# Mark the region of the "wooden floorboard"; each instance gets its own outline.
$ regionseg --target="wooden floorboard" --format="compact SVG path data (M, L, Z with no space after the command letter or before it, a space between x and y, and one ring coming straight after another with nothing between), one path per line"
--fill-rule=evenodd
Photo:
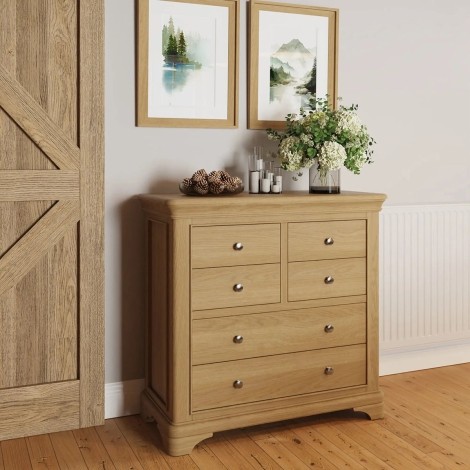
M385 397L385 416L384 420L370 421L361 413L347 411L218 433L197 446L190 456L172 457L165 454L155 424L142 421L138 415L107 420L104 426L0 442L0 470L58 469L77 470L280 470L324 469L377 470L425 470L470 469L470 364L453 366L379 378Z

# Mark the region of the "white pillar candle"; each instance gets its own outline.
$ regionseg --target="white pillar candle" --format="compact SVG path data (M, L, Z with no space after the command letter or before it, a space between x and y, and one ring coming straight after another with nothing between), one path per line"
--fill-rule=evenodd
M260 182L259 171L250 171L249 180L249 192L252 193L259 193L259 188Z
M264 193L269 193L270 191L270 179L264 178L262 179L261 180L261 192Z
M277 184L273 184L272 189L272 193L280 193L281 191L280 186Z

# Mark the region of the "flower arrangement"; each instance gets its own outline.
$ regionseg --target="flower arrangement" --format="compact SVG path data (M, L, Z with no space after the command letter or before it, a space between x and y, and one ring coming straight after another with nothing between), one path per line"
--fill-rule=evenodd
M372 145L376 142L369 134L366 127L362 124L356 112L359 106L353 104L349 108L341 105L337 109L333 109L327 98L321 98L311 97L307 109L301 108L299 114L287 114L286 119L286 132L281 132L271 129L267 130L268 138L279 141L278 152L282 169L289 171L297 172L303 168L309 168L316 163L321 176L325 177L328 171L339 169L343 166L355 174L359 174L362 167L367 163L371 163Z

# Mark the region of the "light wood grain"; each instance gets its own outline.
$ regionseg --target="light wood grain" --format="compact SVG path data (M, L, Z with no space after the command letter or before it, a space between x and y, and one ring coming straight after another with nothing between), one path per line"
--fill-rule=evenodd
M351 258L349 259L339 259L289 263L289 291L288 298L290 302L295 301L319 298L324 298L339 297L351 295L360 295L366 293L366 258ZM326 277L332 277L334 282L328 285L325 281Z
M45 434L33 436L26 439L30 460L32 464L33 470L43 469L45 468L53 470L58 470L60 469L49 435Z
M258 224L251 225L193 227L191 231L191 264L192 268L231 266L253 264L280 263L280 224ZM242 243L242 249L238 250L233 247L237 243Z
M79 408L78 399L78 380L66 382L33 386L15 389L14 388L0 391L0 434L5 439L20 436L33 435L51 431L53 432L78 427L78 412Z
M353 221L306 222L302 223L289 223L288 228L289 232L288 236L289 244L288 251L289 261L298 261L319 260L341 258L366 257L366 221L362 220L355 220ZM331 237L332 244L326 244L325 241Z
M77 427L80 401L83 414L103 412L103 397L91 404L85 386L78 394L79 379L93 390L103 391L104 375L97 352L103 344L102 311L99 307L103 289L103 274L99 267L102 251L102 212L97 209L102 201L103 124L102 9L102 0L87 0L83 2L72 0L30 2L26 1L3 0L0 7L0 155L0 318L2 325L0 384L2 388L0 438ZM91 317L93 325L87 330L87 315ZM78 358L80 349L82 369L78 372Z
M109 442L110 434L101 441L99 428L90 428L76 431L76 440L71 432L61 432L48 435L61 469L94 468L98 469L129 468L124 466L131 450L144 470L188 470L221 470L229 468L266 469L301 468L305 465L312 468L349 468L354 470L385 469L460 469L469 467L468 436L464 433L446 433L453 428L453 414L454 402L462 404L461 394L466 392L468 397L467 364L384 377L379 378L380 385L391 391L385 395L385 416L383 420L369 421L360 413L347 411L309 417L218 433L197 446L189 456L172 457L165 454L156 424L146 423L136 416L112 420L127 443L123 446L128 451L115 453L113 462L108 455L120 440ZM28 449L27 438L0 442L0 470L20 470L34 468ZM413 392L425 389L427 401L439 403L430 415L428 406L420 407L422 398ZM466 423L470 427L470 415L460 412ZM87 456L88 466L83 467L82 453ZM37 468L47 468L45 461ZM288 465L295 461L295 468ZM470 406L465 399L467 410ZM403 406L412 410L411 414Z
M64 235L67 230L79 220L78 205L75 201L67 201L63 202L58 202L53 208L48 211L47 215L37 222L26 235L19 240L0 260L0 295L10 289L24 277L36 264ZM26 252L30 256L23 256Z
M384 198L382 194L346 193L337 198L328 197L311 198L299 193L286 193L277 198L260 198L242 194L229 198L192 198L174 195L148 195L141 198L150 228L149 281L150 286L148 364L154 364L149 372L163 384L167 382L168 398L165 402L150 384L154 378L147 376L147 387L142 397L142 416L157 420L164 447L172 456L190 453L198 441L208 438L214 432L273 421L344 409L357 409L375 419L383 415L383 396L378 387L374 362L378 348L368 340L374 337L378 311L375 301L369 306L369 290L378 289L375 283L366 284L366 278L375 276L377 243L377 213ZM307 230L302 231L302 244L306 245L309 230L318 226L320 232L330 225L345 248L337 254L350 257L297 262L289 262L289 226L304 223ZM261 247L243 259L231 257L234 243L252 239ZM217 458L227 467L227 446L220 444L221 454L201 453L200 458L210 464ZM264 246L275 247L277 263L266 263ZM335 287L324 295L324 277L335 275ZM303 280L292 274L292 266L303 265ZM322 274L317 284L310 282L314 268ZM336 334L324 332L327 322L336 325ZM317 455L318 451L306 447L300 450L308 455ZM234 389L235 380L249 381L242 388ZM350 243L344 233L348 229L356 241ZM233 340L236 335L243 335L243 342L236 344ZM296 299L291 290L300 289L303 294ZM334 375L325 375L326 367L333 367ZM168 225L168 245L164 234ZM159 332L153 324L163 325ZM234 290L236 283L244 286ZM267 225L273 234L267 235ZM168 336L163 339L168 324Z
M45 170L27 171L23 170L21 171L0 171L0 201L19 201L42 200L59 200L78 199L79 195L79 175L78 171L63 170L64 171L49 171Z
M191 290L192 300L192 308L196 310L247 305L267 304L280 302L280 264L264 264L260 265L240 266L216 268L203 268L192 271L192 286ZM238 284L242 285L243 290L238 292L233 289Z
M220 318L193 321L192 332L192 364L200 364L225 361L293 352L354 344L365 343L366 339L366 317L365 304L352 304L350 305L257 314ZM330 333L324 330L327 325L333 326L334 330ZM234 342L234 338L239 335L243 338L241 343Z
M199 410L280 397L365 384L366 378L365 345L357 345L259 358L248 359L226 363L221 363L193 366L193 374L192 401L194 410ZM237 389L233 385L236 380L243 381L243 388ZM332 367L335 372L331 375L325 375L325 367Z
M80 370L80 427L96 425L104 423L104 189L104 30L104 0L83 0L78 3L80 20L79 40L80 44L80 68L81 73L79 90L80 102L80 202L80 245L79 250L80 306L80 352L79 356Z

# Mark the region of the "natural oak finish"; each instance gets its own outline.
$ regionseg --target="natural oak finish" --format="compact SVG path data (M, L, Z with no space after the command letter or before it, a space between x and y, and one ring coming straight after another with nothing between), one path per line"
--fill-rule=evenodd
M276 303L280 302L280 264L264 264L262 265L238 266L230 267L195 269L192 273L192 309L197 310L202 310L214 308ZM237 285L241 286L241 291L235 291Z
M258 225L219 226L203 227L192 227L191 234L191 264L192 268L228 266L255 264L280 263L280 224L260 224Z
M100 424L104 419L103 248L103 36L103 0L54 0L46 1L2 0L0 10L0 322L0 439ZM39 439L30 441L29 449L32 454L50 447Z
M105 426L74 431L59 432L32 438L24 438L0 442L0 470L43 468L79 470L94 469L127 469L131 467L146 470L226 470L257 469L288 470L310 468L336 469L345 468L357 470L389 469L462 469L470 467L469 439L470 417L470 363L378 378L380 385L385 391L384 420L368 421L364 415L350 410L221 432L197 445L190 456L170 457L163 451L163 443L154 423L146 423L136 415L106 421Z
M297 301L321 298L351 296L365 294L366 292L366 258L347 258L343 259L297 262L289 263L288 278L288 297L289 301ZM328 278L331 278L331 283L328 283Z
M280 354L339 346L346 344L358 344L366 342L366 304L351 304L276 312L194 320L192 324L192 361L194 365ZM233 341L236 336L242 336L242 342L238 343ZM327 330L328 326L334 327L332 331Z
M365 345L339 347L233 361L228 364L224 362L193 366L192 406L195 411L237 404L310 393L365 384L366 378ZM234 388L233 384L237 379L243 383L242 389ZM327 367L333 369L332 375L328 375L324 372Z
M338 195L313 196L300 193L287 193L274 197L241 194L230 197L193 198L181 195L148 195L140 197L148 225L148 323L146 388L142 397L142 416L157 421L165 450L171 455L186 455L200 441L218 431L357 407L378 419L383 413L382 394L378 387L377 326L377 216L385 197L379 194L345 193ZM337 234L336 247L342 258L313 260L309 252L297 261L289 261L289 227L298 225L303 242L309 243L306 234L312 226L316 234L311 243L318 244L318 233ZM234 251L234 243L261 244L252 257ZM349 226L354 242L350 242L343 232ZM333 284L324 284L327 275L337 276ZM213 242L215 254L210 253Z
M308 222L300 223L292 223L288 225L288 258L290 262L294 261L317 260L344 258L366 257L366 224L364 220L354 220L352 221Z

